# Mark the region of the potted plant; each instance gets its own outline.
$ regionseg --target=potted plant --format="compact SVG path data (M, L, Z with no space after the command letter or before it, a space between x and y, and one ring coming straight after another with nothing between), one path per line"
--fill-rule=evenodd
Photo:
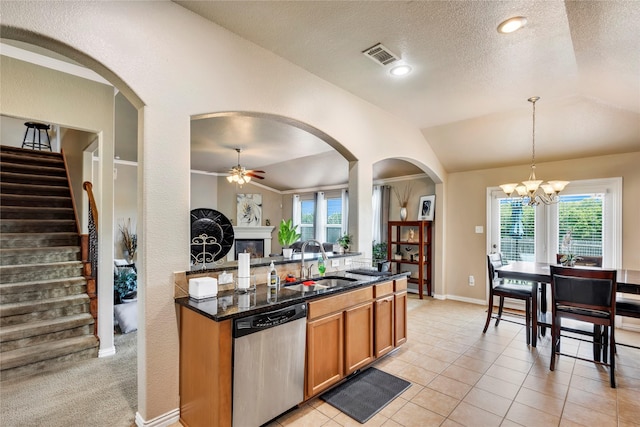
M290 246L301 238L301 234L296 231L298 226L293 224L292 219L286 221L282 219L279 226L278 236L278 240L283 249L283 256L288 259L290 259L292 255L292 250Z
M346 233L344 235L338 238L337 243L340 245L345 253L348 249L352 238L353 237Z
M115 275L114 280L114 292L115 290L116 303L124 302L125 298L137 290L137 274L133 268L128 267L119 269Z

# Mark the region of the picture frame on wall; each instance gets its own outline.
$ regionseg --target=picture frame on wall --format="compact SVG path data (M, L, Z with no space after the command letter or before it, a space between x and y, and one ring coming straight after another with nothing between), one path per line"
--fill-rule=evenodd
M262 219L262 194L237 194L237 222L238 226L260 226Z
M435 205L435 195L430 195L426 196L421 196L420 201L418 207L418 220L422 220L433 221L434 217Z

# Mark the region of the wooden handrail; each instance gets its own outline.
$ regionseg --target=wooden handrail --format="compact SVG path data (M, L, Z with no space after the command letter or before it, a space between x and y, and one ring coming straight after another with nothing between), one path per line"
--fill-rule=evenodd
M98 213L94 196L92 190L92 183L86 180L83 184L83 188L87 193L89 200L89 205L90 213L93 219L97 231L98 225Z
M98 213L94 196L92 190L92 186L91 182L85 181L82 188L87 192L89 202L88 223L89 234L82 236L82 255L84 266L84 273L87 280L87 290L90 300L90 311L95 321L94 326L94 333L97 333L98 321L97 316L98 306L97 308L98 298L97 294L98 280Z

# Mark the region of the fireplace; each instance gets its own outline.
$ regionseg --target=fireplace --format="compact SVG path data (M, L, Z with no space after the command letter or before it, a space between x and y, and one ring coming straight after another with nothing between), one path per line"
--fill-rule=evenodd
M245 248L249 252L254 253L250 250L257 250L260 249L261 257L268 257L271 253L272 233L275 227L271 226L234 226L234 243L227 255L227 261L232 261L237 260L237 254L244 252ZM262 246L259 248L259 242L262 242Z
M235 259L238 260L238 253L242 253L245 252L250 254L250 258L260 258L264 257L264 239L235 239Z

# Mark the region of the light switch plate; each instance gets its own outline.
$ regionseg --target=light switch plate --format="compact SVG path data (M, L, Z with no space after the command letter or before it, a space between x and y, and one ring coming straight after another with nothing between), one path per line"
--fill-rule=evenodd
M332 259L331 262L331 266L334 267L338 267L339 265L339 260L337 259Z
M475 233L480 234L484 233L483 232L483 226L475 226Z

